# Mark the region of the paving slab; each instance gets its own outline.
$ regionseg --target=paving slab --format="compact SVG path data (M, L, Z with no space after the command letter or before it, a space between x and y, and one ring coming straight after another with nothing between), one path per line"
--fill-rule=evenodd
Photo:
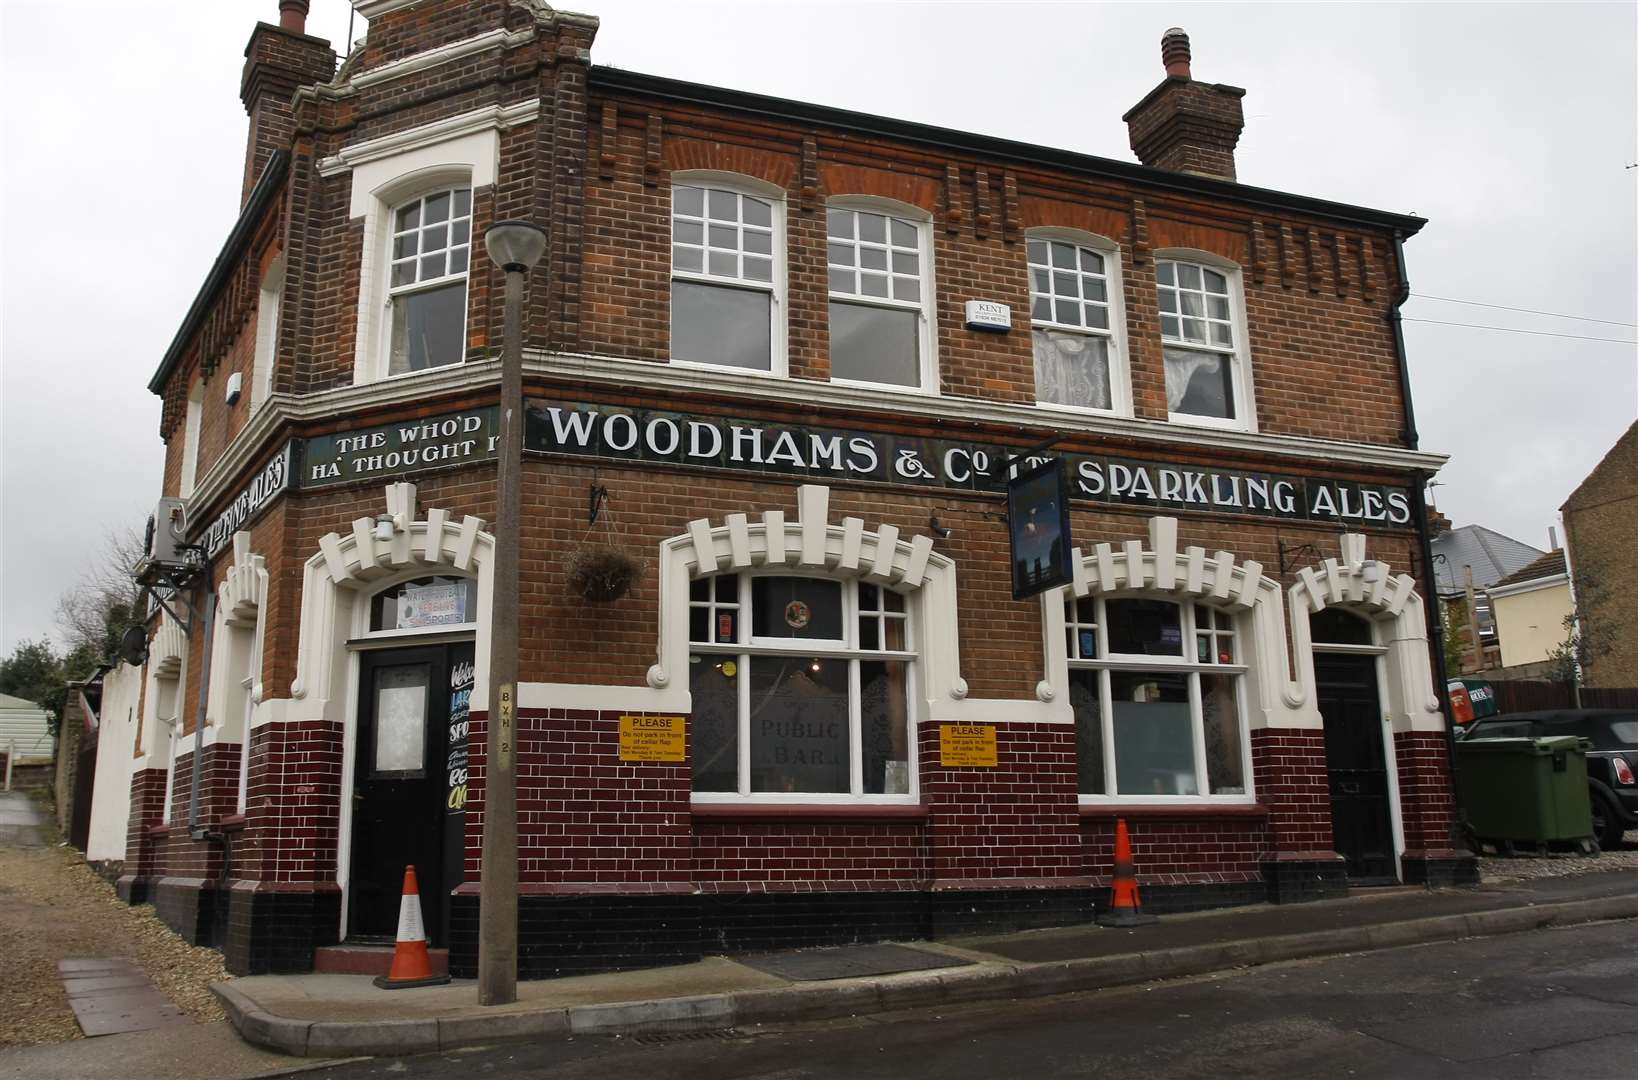
M66 959L58 962L68 1001L83 1034L88 1038L154 1029L189 1022L185 1014L128 961L119 959L99 960Z

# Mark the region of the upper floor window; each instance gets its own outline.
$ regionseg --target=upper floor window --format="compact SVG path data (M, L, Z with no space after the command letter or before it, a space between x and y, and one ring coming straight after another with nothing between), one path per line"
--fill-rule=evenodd
M1048 404L1098 410L1124 410L1126 379L1116 334L1120 322L1116 299L1116 255L1064 238L1036 234L1027 240L1027 256L1030 279L1032 335L1037 402Z
M931 332L927 229L925 223L879 210L833 206L827 216L830 354L832 379L931 389Z
M912 796L909 716L914 655L905 596L868 582L760 574L725 574L692 582L689 602L690 680L693 710L689 731L694 793L753 795L800 793L810 796Z
M1241 704L1244 663L1234 616L1208 605L1145 597L1067 599L1065 625L1071 703L1076 725L1079 790L1083 796L1244 796L1248 793L1247 754Z
M768 372L775 372L779 321L779 205L776 200L718 186L677 185L672 192L671 356L674 360Z
M196 381L191 385L185 412L178 495L184 498L191 496L196 486L201 445L204 387L202 382Z
M388 303L390 315L388 375L396 375L458 363L464 358L468 268L471 248L472 189L463 187L438 190L400 206L393 212Z
M1156 272L1168 408L1173 419L1248 427L1240 354L1245 331L1238 318L1237 282L1232 272L1193 262L1163 259L1156 262Z

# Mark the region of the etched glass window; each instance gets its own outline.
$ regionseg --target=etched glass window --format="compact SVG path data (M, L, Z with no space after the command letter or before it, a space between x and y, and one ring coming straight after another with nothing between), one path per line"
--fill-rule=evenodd
M404 777L423 774L425 769L426 712L430 673L427 664L413 664L376 668L374 676L374 742L372 764L373 772Z
M876 584L789 575L727 574L691 582L689 607L690 681L694 708L689 735L694 793L751 796L909 796L912 790L910 713L915 664L908 607L902 595Z

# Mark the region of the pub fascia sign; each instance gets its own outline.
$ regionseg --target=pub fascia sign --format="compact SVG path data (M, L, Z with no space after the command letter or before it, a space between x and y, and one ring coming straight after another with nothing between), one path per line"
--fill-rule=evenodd
M658 410L644 410L532 399L526 405L525 447L527 451L620 460L687 465L736 471L998 492L1011 472L1026 471L1058 456L1066 461L1071 501L1211 511L1298 520L1333 521L1405 528L1413 526L1407 488L1237 470L1189 467L1170 463L1074 453L1020 458L1007 470L1007 447L973 442L902 437L873 432L776 424Z
M1333 521L1410 528L1413 522L1407 488L1175 464L1098 455L1068 454L1016 458L1008 469L1009 448L996 444L904 437L857 430L824 428L533 399L526 404L525 448L530 452L705 467L733 471L999 492L1009 477L1060 456L1066 463L1071 501L1220 512L1298 520ZM498 440L498 410L493 406L291 441L251 479L196 540L211 559L229 546L233 533L247 526L288 489L310 490L494 459Z

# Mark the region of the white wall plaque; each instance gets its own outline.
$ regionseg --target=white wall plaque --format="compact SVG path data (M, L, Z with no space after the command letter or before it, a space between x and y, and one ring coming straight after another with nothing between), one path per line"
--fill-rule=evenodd
M1010 306L998 302L985 300L967 300L965 306L965 314L966 326L970 329L1004 332L1010 330L1012 325Z

